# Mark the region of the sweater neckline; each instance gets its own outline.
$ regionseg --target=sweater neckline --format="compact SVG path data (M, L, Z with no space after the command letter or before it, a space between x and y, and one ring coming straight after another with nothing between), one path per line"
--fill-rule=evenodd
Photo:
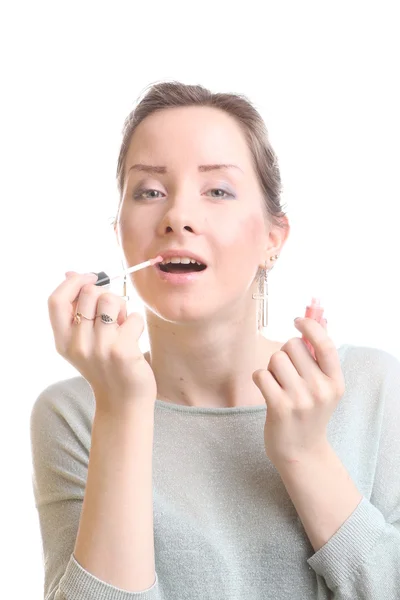
M235 415L257 413L262 413L266 411L266 404L247 406L223 407L208 407L190 406L168 402L156 398L155 404L155 408L159 410L166 410L180 413L196 415L208 414L211 415ZM337 349L341 362L343 357L348 345L340 345Z

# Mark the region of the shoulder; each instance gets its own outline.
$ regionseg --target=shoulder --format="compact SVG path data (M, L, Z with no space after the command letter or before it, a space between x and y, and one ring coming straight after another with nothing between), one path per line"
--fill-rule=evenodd
M397 357L382 349L373 347L344 344L338 348L338 351L342 366L343 373L349 383L357 384L366 383L369 388L374 387L390 386L395 382L400 386L400 361Z
M85 379L79 376L53 383L46 387L35 400L30 417L30 436L33 473L33 490L37 509L42 507L41 518L49 524L53 518L55 531L62 528L62 534L71 533L75 526L76 517L79 521L79 503L63 502L70 499L79 500L83 499L90 453L92 427L94 412L94 397L91 393L91 387ZM67 526L59 523L59 516L68 504L73 528L69 531Z
M50 426L58 424L62 424L73 428L77 425L82 424L90 429L93 420L95 408L95 399L90 384L81 376L75 377L55 382L49 385L40 392L33 405L30 418L31 427L38 425L45 425Z

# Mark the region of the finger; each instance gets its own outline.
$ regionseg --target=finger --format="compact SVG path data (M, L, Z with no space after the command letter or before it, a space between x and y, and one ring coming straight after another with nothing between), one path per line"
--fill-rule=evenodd
M310 343L314 349L316 360L320 368L328 377L341 379L342 373L340 361L337 350L332 340L328 337L326 328L316 321L310 318L302 318L295 321L295 326Z
M120 327L126 320L127 318L127 305L126 300L121 299L121 304L119 313L117 318L117 322Z
M118 321L119 316L123 308L122 303L126 302L115 294L106 292L107 293L102 293L98 300L93 316L96 315L95 322L91 321L94 325L94 343L100 354L107 354L111 345L113 345L116 339L116 330L119 328ZM101 315L106 315L116 322L105 323L101 320Z
M310 342L306 339L303 339L304 343L307 347L310 353L314 360L316 360L315 350L314 349ZM326 332L327 330L327 320L323 317L322 316L318 322L324 329ZM300 373L303 374L304 370Z
M293 337L281 347L281 351L285 352L290 360L291 364L287 367L284 365L288 377L292 375L291 381L284 381L281 383L281 378L285 378L285 373L279 374L279 363L277 369L273 364L274 372L278 373L277 377L283 387L288 391L296 393L298 389L299 385L298 379L292 374L291 369L292 364L300 377L307 381L310 379L313 380L322 371L315 359L315 354L314 349L308 340L304 338ZM310 360L310 354L311 356L313 360Z
M307 356L307 351L301 341L297 339L300 343L299 348L293 349L293 343L291 347L288 342L288 350L282 350L275 353L271 356L268 367L268 371L272 374L279 386L289 394L297 394L299 390L299 385L302 385L299 381L299 373L297 369L297 364L293 362L293 355L309 367L309 356Z
M75 314L78 313L82 314L80 323L75 323L71 315L70 324L71 333L70 337L71 351L78 350L86 356L91 353L94 345L94 329L96 318L98 302L100 297L106 293L102 287L97 287L92 283L88 283L83 286L80 292L76 305Z
M303 341L309 352L315 361L316 358L315 353L315 351L313 347L310 342L306 339L303 339Z
M253 373L252 378L254 383L258 387L262 394L268 406L273 407L275 410L282 401L282 388L276 380L274 376L269 370L265 369L258 369Z
M78 274L74 274L60 284L48 298L48 308L50 321L56 340L56 344L68 335L70 331L72 319L74 312L74 303L84 285L91 281L96 282L96 275Z

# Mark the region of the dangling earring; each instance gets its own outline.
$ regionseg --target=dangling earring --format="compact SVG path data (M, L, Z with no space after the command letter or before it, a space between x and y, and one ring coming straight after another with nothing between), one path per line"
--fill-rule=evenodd
M258 292L252 295L252 298L258 300L257 315L257 326L259 331L268 326L268 275L267 262L265 262L265 267L260 269L260 272L258 280ZM278 259L278 254L270 258L271 261ZM272 270L273 266L268 270Z

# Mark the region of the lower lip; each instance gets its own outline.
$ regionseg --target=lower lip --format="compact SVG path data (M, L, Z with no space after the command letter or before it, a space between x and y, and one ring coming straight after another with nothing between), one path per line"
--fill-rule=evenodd
M187 273L171 273L165 272L160 269L158 265L155 265L154 269L155 268L160 278L165 281L176 285L189 283L197 281L204 274L207 269L205 269L202 271L195 271Z

